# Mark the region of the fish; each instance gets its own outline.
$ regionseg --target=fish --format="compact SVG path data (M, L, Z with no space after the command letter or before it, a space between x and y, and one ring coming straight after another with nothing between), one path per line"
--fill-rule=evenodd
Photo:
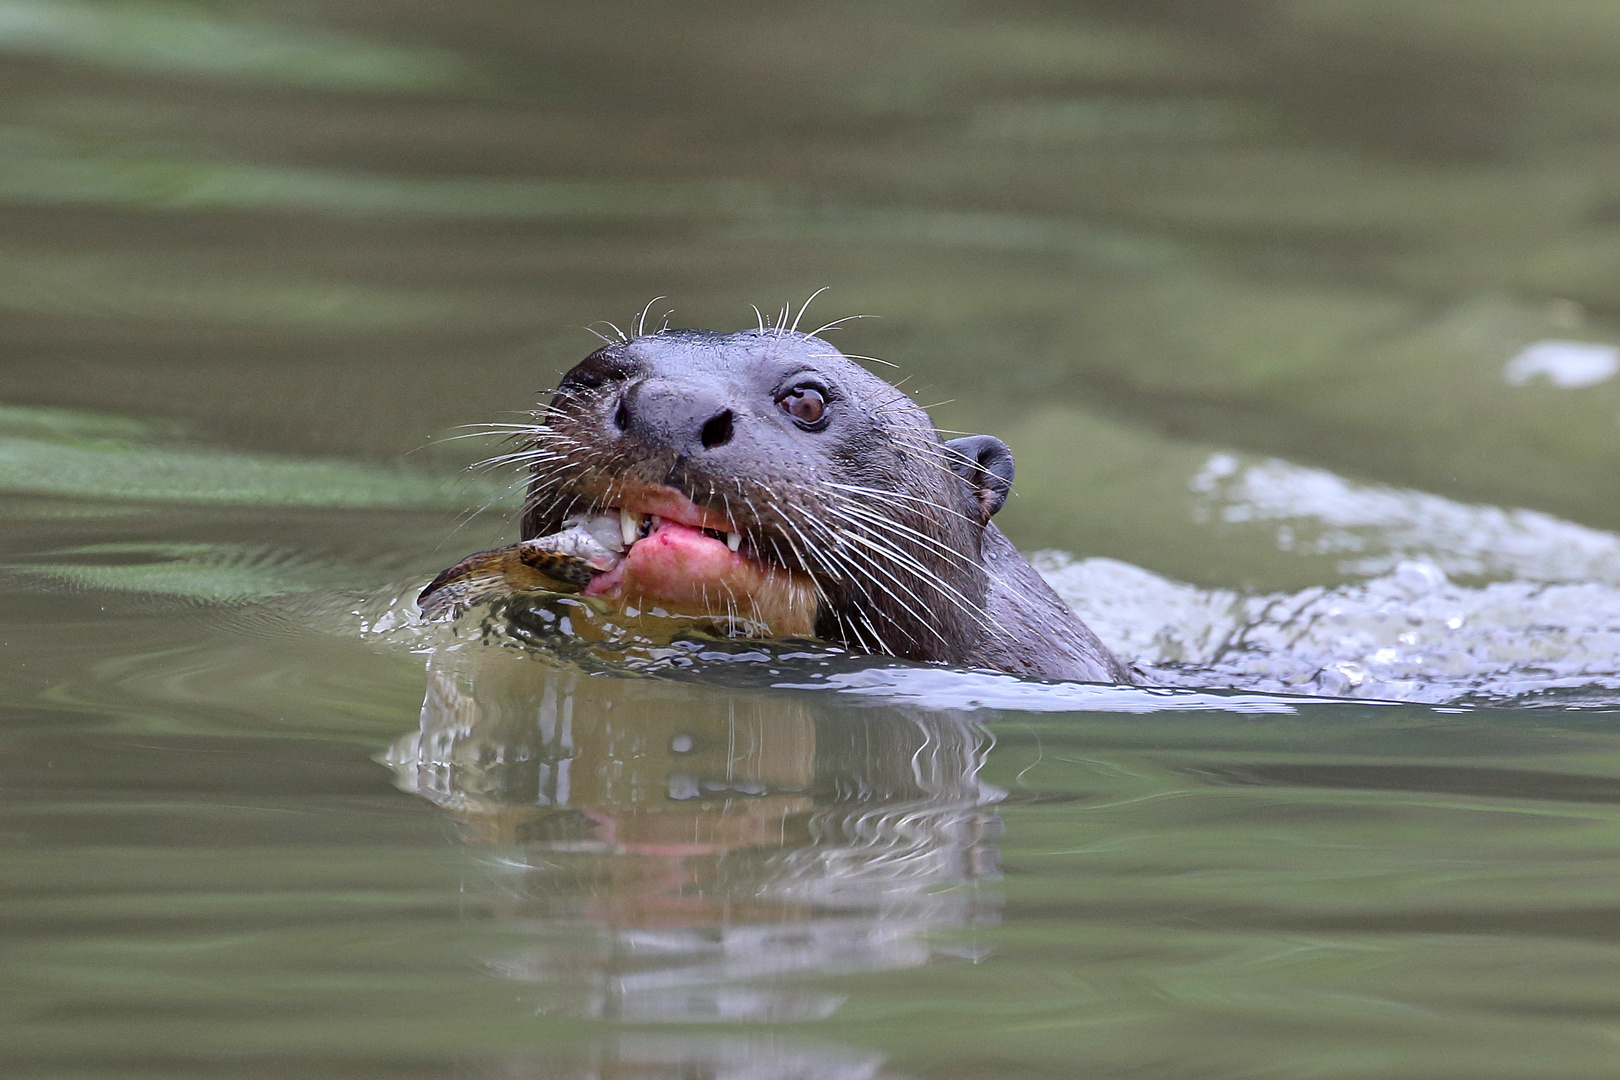
M419 594L416 602L425 620L460 612L470 606L523 592L540 591L562 594L579 593L601 574L611 571L624 560L626 548L618 514L597 514L566 518L560 531L511 545L472 554L436 576Z

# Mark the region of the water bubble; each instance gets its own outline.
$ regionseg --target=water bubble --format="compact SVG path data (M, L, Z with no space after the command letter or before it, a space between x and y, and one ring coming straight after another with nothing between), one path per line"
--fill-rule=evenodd
M1412 560L1404 560L1397 565L1393 574L1394 582L1411 593L1423 593L1432 591L1447 584L1448 580L1443 570L1431 563Z
M1348 696L1366 682L1367 672L1360 664L1349 661L1342 661L1329 665L1321 670L1315 681L1318 692L1330 696Z

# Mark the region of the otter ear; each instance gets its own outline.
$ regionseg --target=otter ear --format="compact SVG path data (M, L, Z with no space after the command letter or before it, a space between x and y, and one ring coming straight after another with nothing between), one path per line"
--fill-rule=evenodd
M1014 458L1009 448L1000 440L988 435L976 435L952 440L946 443L947 459L952 469L967 485L979 508L981 522L987 522L1003 505L1011 488L1014 476Z

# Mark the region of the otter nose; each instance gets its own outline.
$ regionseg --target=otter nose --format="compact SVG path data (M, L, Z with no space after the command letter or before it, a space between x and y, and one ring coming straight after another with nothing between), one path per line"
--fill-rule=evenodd
M614 425L621 431L650 447L673 450L685 454L714 449L730 442L734 433L734 412L722 397L708 387L653 379L632 384L623 392L612 418Z

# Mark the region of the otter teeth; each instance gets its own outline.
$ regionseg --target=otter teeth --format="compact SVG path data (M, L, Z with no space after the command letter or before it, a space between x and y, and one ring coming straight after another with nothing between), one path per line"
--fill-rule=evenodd
M619 507L617 525L619 537L624 548L628 548L644 536L656 531L662 521L659 517L635 513ZM735 553L739 551L743 540L741 533L729 530L725 535L726 544L731 552Z

